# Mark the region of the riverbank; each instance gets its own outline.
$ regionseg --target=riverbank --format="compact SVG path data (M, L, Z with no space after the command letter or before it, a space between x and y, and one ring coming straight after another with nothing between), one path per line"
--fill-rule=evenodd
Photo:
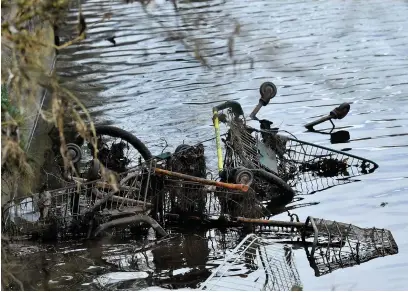
M35 192L43 182L41 169L44 162L44 155L50 146L48 142L49 138L43 134L46 124L42 119L40 115L40 109L49 109L49 102L48 93L45 88L39 87L35 89L34 100L26 101L25 112L20 112L24 119L20 128L21 141L24 141L24 146L28 156L31 157L34 176L33 180L18 179L12 178L6 174L2 174L2 205L14 196L27 196L26 190L30 188ZM39 54L40 58L40 63L45 69L47 74L54 74L54 70L56 59L56 52L53 47L54 43L54 31L52 25L47 22L36 22L32 21L27 24L28 33L35 34L39 42L46 44ZM2 65L2 82L6 83L9 77L12 59L11 57L12 51L7 45L11 44L2 36L2 53L1 57ZM2 8L2 24L10 21L16 17L17 8L14 6Z

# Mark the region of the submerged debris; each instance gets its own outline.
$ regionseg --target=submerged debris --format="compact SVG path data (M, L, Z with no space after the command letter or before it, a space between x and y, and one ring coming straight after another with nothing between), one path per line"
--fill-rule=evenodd
M318 176L327 177L332 177L340 175L347 176L349 175L347 168L348 168L347 159L341 160L329 158L324 158L315 162L306 162L302 164L298 169L302 172L308 172L310 171L314 173Z
M205 209L205 199L207 191L204 185L192 185L179 180L173 180L169 183L169 187L173 187L169 192L169 207L170 213L178 214L181 216L186 215L190 215L202 216ZM167 162L166 168L172 171L190 175L201 178L206 178L206 164L204 154L204 145L191 146L183 144L178 146L175 152Z
M125 150L129 150L129 146L126 142L121 141L117 143L113 143L110 147L104 143L100 137L97 145L99 146L98 158L103 165L109 169L119 173L122 173L126 171L129 164L131 160L125 156ZM89 147L92 148L92 146Z

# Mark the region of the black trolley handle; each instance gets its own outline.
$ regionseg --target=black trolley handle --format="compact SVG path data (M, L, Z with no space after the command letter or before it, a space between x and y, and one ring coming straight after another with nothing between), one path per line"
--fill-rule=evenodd
M243 117L244 113L243 110L240 104L241 103L239 103L235 101L227 101L214 107L213 108L213 112L216 112L221 111L225 109L231 109L231 110L237 118L238 117L242 115Z
M305 125L305 128L309 130L313 130L313 127L326 121L333 119L343 119L348 113L350 109L350 104L348 103L343 103L337 107L330 112L329 115L327 115L323 117L313 121Z

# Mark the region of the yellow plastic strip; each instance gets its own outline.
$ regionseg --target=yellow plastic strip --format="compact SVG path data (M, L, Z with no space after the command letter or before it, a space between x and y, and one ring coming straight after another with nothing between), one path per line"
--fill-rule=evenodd
M220 129L219 125L218 112L217 110L213 109L213 121L215 130L216 142L217 151L218 165L218 169L220 173L223 169L223 161L221 144Z

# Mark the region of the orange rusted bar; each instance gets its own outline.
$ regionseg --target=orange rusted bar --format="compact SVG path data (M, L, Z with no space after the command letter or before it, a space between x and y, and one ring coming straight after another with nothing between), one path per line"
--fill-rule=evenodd
M157 174L166 175L183 179L195 182L206 185L214 185L220 187L246 192L250 189L248 185L227 183L211 180L206 179L188 175L176 172L174 172L158 168L154 168L154 169Z

